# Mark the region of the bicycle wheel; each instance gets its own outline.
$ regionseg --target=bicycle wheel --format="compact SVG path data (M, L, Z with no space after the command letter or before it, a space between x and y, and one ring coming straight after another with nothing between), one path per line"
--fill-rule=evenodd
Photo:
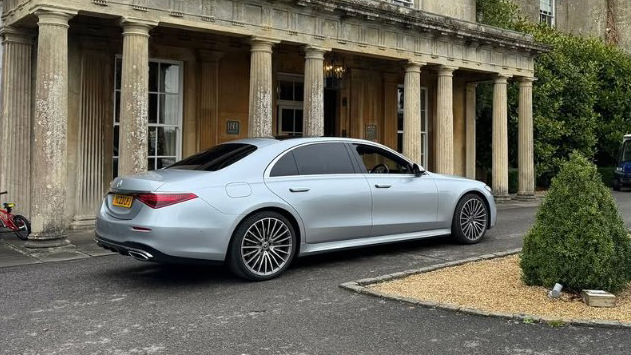
M22 240L27 240L27 239L31 232L31 226L29 221L23 216L19 215L15 215L14 217L13 215L13 222L16 228L17 228L14 232L17 236L19 238Z

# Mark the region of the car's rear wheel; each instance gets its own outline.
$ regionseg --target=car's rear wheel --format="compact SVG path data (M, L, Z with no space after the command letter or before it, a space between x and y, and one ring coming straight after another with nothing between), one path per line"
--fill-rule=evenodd
M456 208L452 224L452 236L459 242L466 244L474 244L479 242L484 236L487 230L489 215L488 208L480 196L473 194L468 194L460 200Z
M262 281L275 278L285 271L293 259L296 250L295 241L295 232L291 223L281 214L271 211L262 211L244 219L235 230L230 247L228 262L230 269L239 276L254 281Z

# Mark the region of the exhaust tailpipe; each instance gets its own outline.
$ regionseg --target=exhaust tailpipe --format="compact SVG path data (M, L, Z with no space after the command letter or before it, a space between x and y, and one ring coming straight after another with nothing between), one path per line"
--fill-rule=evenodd
M151 254L144 251L136 250L131 250L127 252L129 255L137 260L144 261L148 261L154 257Z

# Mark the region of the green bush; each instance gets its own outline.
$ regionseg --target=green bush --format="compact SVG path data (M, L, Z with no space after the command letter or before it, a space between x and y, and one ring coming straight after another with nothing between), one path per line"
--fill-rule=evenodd
M534 24L524 20L513 0L477 0L478 22L507 29L528 33L539 43L548 46L549 52L535 57L535 74L538 79L533 86L534 146L537 186L548 187L551 180L558 172L561 162L565 161L571 152L578 151L590 159L596 160L601 167L617 163L617 151L624 134L631 131L631 57L620 48L606 43L598 38L577 37L563 33L544 25ZM492 164L490 134L493 91L492 84L478 85L478 158L480 167L487 168ZM512 167L517 165L516 133L518 121L517 108L517 89L513 83L509 88L508 99L509 162Z
M509 171L509 193L517 193L518 191L519 186L518 185L519 173L518 169L514 168L510 168Z
M598 170L604 184L608 187L612 187L612 182L614 178L614 172L616 168L617 167L599 167Z
M552 180L551 187L537 214L535 224L525 237L521 260L524 281L529 285L536 285L551 287L558 282L571 290L578 291L582 289L603 289L612 292L620 291L631 279L631 241L610 190L604 186L595 166L579 153L572 153L569 162L563 163L559 174Z

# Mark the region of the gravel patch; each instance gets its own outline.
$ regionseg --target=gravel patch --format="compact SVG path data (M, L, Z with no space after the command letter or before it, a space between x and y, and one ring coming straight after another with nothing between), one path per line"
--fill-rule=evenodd
M564 292L559 300L547 297L547 288L526 286L522 281L518 255L512 255L453 266L365 286L367 291L375 295L390 297L402 300L413 300L428 304L436 304L441 307L470 311L469 313L496 315L523 315L517 318L530 319L530 315L536 315L537 319L544 321L557 319L568 320L581 320L574 323L589 325L592 319L605 326L608 321L615 325L631 326L631 316L631 285L617 296L617 305L613 308L596 308L585 305L578 296Z

